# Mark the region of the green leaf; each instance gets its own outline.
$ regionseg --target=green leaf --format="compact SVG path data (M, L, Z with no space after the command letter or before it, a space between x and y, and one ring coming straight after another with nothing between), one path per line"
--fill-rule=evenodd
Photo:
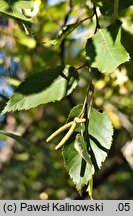
M82 187L82 186L88 183L89 179L91 179L93 173L93 169L91 163L87 162L85 173L83 177L80 176L81 169L82 157L82 150L77 147L82 145L81 144L79 138L80 134L78 134L75 141L75 137L71 137L69 142L64 146L63 151L63 155L65 163L65 166L66 168L69 172L70 177L71 177L76 185L76 187L79 191ZM89 161L89 154L86 160ZM82 139L83 143L85 142ZM75 145L76 147L76 149L75 150ZM78 149L78 151L76 150L77 149ZM84 152L83 154L85 154Z
M70 94L76 86L78 82L78 74L74 67L70 66L69 67L57 66L57 67L45 70L45 71L38 73L35 74L29 77L23 82L20 84L16 90L7 103L2 113L3 115L7 112L18 110L26 110L35 107L39 106L39 105L47 103L61 100L65 96Z
M25 149L29 150L30 145L31 147L31 142L30 142L26 140L20 135L14 134L16 133L11 133L0 130L0 134L7 136L13 139L22 145Z
M26 21L31 22L31 18L27 17L25 16L27 15L24 15L22 10L25 9L29 9L33 10L34 6L34 2L32 1L19 1L14 3L10 1L6 1L2 0L0 2L0 12L11 17L11 18L18 19L24 21Z
M112 141L113 129L112 123L110 119L106 113L105 112L101 113L94 109L92 109L90 115L89 126L88 130L89 136L90 146L94 154L96 162L99 168L101 167L102 163L106 159L108 150L110 149Z
M29 48L30 49L34 49L36 45L36 41L33 37L29 37L31 36L25 34L25 32L21 31L16 31L18 32L14 32L14 35L17 41L18 42L23 45Z
M105 73L109 73L115 71L116 68L121 64L127 61L129 61L129 55L121 43L121 28L119 27L117 34L115 38L112 37L111 32L110 32L106 29L100 29L92 38L88 39L86 46L86 58L91 65L92 67L97 68L100 72ZM114 27L115 29L115 24Z
M110 149L112 141L113 130L112 123L108 116L105 112L101 113L96 110L93 107L90 112L89 119L88 133L87 142L84 141L84 139L81 134L82 134L83 134L85 128L84 124L80 125L80 128L74 132L73 136L68 140L63 149L63 155L65 163L66 168L68 171L70 176L73 180L76 185L77 189L80 190L84 184L87 184L92 178L93 173L94 175L95 169L93 168L100 168L105 159L106 159L108 150ZM69 115L68 120L69 121L78 116L81 111L82 107L82 105L78 105L72 109ZM81 177L81 170L82 160L83 158L86 162L86 167L85 172L83 177ZM81 133L80 135L79 132Z

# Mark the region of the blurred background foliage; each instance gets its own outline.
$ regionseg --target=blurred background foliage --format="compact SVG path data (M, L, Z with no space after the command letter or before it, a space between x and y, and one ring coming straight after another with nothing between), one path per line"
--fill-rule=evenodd
M7 100L22 80L29 75L43 70L51 66L59 65L64 62L78 68L85 63L85 52L84 50L87 38L93 35L95 27L95 17L84 22L75 30L69 35L65 41L65 48L63 58L61 51L61 44L52 45L52 41L56 39L59 32L65 24L70 24L83 19L93 14L93 5L91 1L72 0L71 10L68 5L70 1L48 0L34 0L28 7L27 2L9 0L5 2L11 7L6 10L4 3L0 7L1 14L0 15L0 110L2 110ZM79 85L73 93L61 102L57 102L26 111L16 112L0 116L0 129L8 131L12 131L20 133L23 137L32 142L28 150L11 139L7 139L2 135L0 135L0 199L63 199L67 198L74 199L88 199L84 190L79 194L76 190L64 167L61 151L56 152L54 149L54 143L49 144L45 142L46 139L51 132L63 125L70 111L73 106L83 102L87 86L87 81L89 77L87 69L83 68L79 72L80 78ZM131 0L127 1L121 0L119 7L119 18L122 22L122 43L130 55L131 60L121 66L115 71L109 75L99 73L96 69L93 69L93 82L95 86L94 107L98 109L102 109L107 111L114 125L114 131L113 144L108 158L99 172L94 177L94 199L133 199L133 105L133 65L132 61L133 53L133 6ZM112 1L106 0L96 0L99 22L101 27L106 27L110 25L112 21L113 11L113 5ZM22 12L18 11L21 4L16 5L16 3L23 3ZM69 16L66 23L65 20L69 10ZM5 14L2 10L6 11Z

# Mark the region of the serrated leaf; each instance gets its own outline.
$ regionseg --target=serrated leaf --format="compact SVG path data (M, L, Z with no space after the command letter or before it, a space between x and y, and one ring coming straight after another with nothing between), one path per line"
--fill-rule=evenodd
M39 105L61 100L65 96L70 94L76 86L78 82L78 74L74 67L70 66L70 67L57 66L57 67L49 69L45 71L38 73L35 74L27 78L25 81L21 83L9 100L6 105L2 113L3 115L7 112L18 110L26 110L35 107L39 106Z
M110 32L106 29L100 29L92 38L88 39L86 46L86 58L91 65L93 67L98 68L99 71L103 73L109 73L115 71L116 68L121 64L127 61L129 61L129 55L121 43L121 28L119 27L115 40L113 38Z
M13 2L1 0L0 3L0 12L13 18L18 19L24 21L26 21L31 22L31 18L25 16L22 11L24 9L29 9L33 10L34 6L34 2L32 1L20 1L13 3Z
M28 150L31 145L31 142L30 142L25 139L20 135L14 133L6 132L2 130L0 130L0 134L4 135L13 139L19 143L26 149Z
M102 163L106 159L108 150L110 149L112 143L113 129L112 123L110 119L106 113L105 112L101 113L94 109L91 109L89 125L88 132L90 137L89 142L90 140L90 145L95 157L95 159L99 168L101 167Z
M83 134L85 128L84 124L77 129L73 135L73 137L68 140L63 149L63 155L65 163L65 165L78 190L80 190L83 185L88 183L94 173L94 168L92 167L96 167L100 168L107 156L107 151L110 149L112 141L113 130L112 123L108 116L105 112L101 113L96 110L92 108L89 115L89 120L88 135L87 142L85 142L83 138L79 133ZM68 118L68 121L70 121L77 116L78 116L81 111L82 107L82 105L77 105L79 106L74 107L71 111ZM86 161L87 165L86 166L85 172L83 177L80 176L82 158Z

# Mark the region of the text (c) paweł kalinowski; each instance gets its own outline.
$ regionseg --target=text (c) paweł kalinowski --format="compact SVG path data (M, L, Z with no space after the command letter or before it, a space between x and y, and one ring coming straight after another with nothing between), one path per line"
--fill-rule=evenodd
M20 204L20 209L21 213L22 211L24 212L28 211L29 213L29 211L33 212L50 211L50 210L53 211L70 211L68 212L73 211L71 212L76 211L82 211L80 212L87 211L85 212L92 211L97 211L95 212L103 211L103 203L84 204L71 204L67 202L62 204L58 202L43 204L39 204L41 205L37 204L33 205L29 204L23 202L23 203Z

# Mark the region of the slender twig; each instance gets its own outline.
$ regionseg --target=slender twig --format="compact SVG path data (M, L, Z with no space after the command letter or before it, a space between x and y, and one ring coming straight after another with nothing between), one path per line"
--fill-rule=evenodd
M92 80L89 84L89 87L88 87L86 95L84 101L81 112L80 113L78 117L80 118L83 114L85 110L86 105L88 107L88 97L91 92L90 98L91 96L89 106L89 109L92 104L92 99L94 92L94 85L92 84ZM88 108L86 109L88 110Z
M114 9L113 20L114 22L117 18L118 20L118 16L119 6L119 0L114 0Z
M94 12L96 19L96 25L94 33L95 34L100 27L99 23L98 16L96 8L96 3L94 1L93 5L94 3Z
M90 113L90 112L92 104L93 97L94 91L94 85L92 83L92 81L91 81L88 88L85 99L84 98L84 102L82 108L82 109L78 117L84 116L83 115L84 111L85 112L87 106L87 113L91 114ZM88 96L90 93L90 100L88 105Z
M93 88L93 92L92 89L92 80L89 85L85 99L83 105L81 112L79 115L79 118L81 114L82 115L82 117L84 112L84 116L86 120L85 125L85 130L83 134L84 139L86 143L88 143L88 139L89 135L88 132L89 122L89 118L90 112L92 105L92 101L94 90L94 85ZM86 167L86 161L82 158L81 166L80 175L82 177L84 176ZM90 101L88 101L88 97L89 93L91 93L90 97Z
M63 39L60 45L60 55L61 65L65 65L65 59L64 61L65 57L65 39Z
M88 88L84 101L81 112L80 113L78 117L82 116L85 110L86 105L88 105L88 98L89 92L89 88Z
M67 12L65 17L63 26L65 26L69 18L70 14L72 10L72 0L68 0Z
M84 63L84 64L77 68L75 69L78 70L79 70L83 68L88 64L86 63Z
M87 17L82 20L81 19L81 23L85 22L87 20L92 18L95 14L95 11L91 16Z
M4 95L0 93L0 99L1 97L6 104L9 99L7 98L9 97L7 97Z
M94 86L92 82L92 77L90 82L89 80L89 84L86 94L82 108L82 109L78 117L80 118L82 116L83 119L83 115L84 116L86 120L85 123L85 130L83 134L84 139L86 143L88 143L88 139L89 135L88 131L89 123L89 118L92 105L94 90ZM84 176L86 167L86 161L82 158L81 166L80 175L82 177ZM90 95L90 100L88 99L89 97L89 93Z
M60 56L61 64L64 65L65 63L65 43L66 39L64 38L61 43L60 46ZM70 14L72 10L72 0L68 0L67 12L65 18L64 17L64 22L61 28L63 28L66 24L69 18Z

